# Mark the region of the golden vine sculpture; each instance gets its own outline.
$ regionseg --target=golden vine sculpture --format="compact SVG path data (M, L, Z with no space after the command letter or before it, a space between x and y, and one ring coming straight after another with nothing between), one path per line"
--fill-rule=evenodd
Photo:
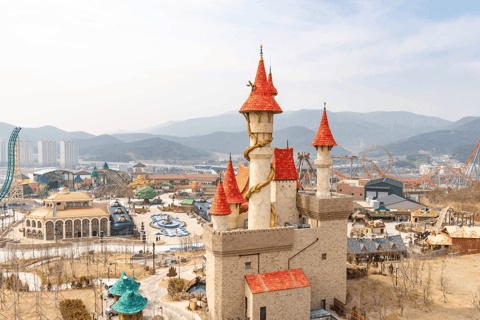
M254 140L254 145L246 148L244 152L244 156L247 161L250 161L249 153L256 148L263 147L273 141L273 137L258 142L258 137L251 132L250 123L250 117L244 113L244 116L247 122L247 130L249 137ZM244 197L245 200L248 201L252 194L260 192L261 189L272 181L275 174L275 169L273 165L274 164L270 164L270 172L266 180L257 184L254 186L249 188L245 194ZM275 227L275 221L276 215L275 208L272 202L271 205L270 227ZM260 120L260 114L259 117Z

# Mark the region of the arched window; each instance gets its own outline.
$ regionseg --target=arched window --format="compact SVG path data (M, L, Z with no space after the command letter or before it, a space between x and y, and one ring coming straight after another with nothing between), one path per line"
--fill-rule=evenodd
M26 226L29 227L30 227L30 220L26 220Z
M73 207L74 203L73 205L73 202L67 202L67 207Z
M36 225L36 221L34 220L32 220L32 227L34 227L35 229Z
M42 231L39 231L37 235L38 238L43 238L43 234Z
M75 207L80 207L82 205L81 202L75 202Z
M37 224L37 228L42 228L42 224L41 221L38 221Z
M46 229L49 230L53 230L53 225L54 225L52 221L47 221L46 224Z
M88 202L83 202L83 206L88 206Z

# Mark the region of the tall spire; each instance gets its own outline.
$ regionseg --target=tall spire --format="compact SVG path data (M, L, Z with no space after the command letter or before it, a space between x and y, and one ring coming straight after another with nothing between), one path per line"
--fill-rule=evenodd
M324 108L322 116L320 125L314 140L311 145L316 147L321 146L327 146L332 147L337 145L331 132L328 121L326 110L326 102L324 102Z
M263 59L263 49L261 45L260 60L258 66L254 84L254 90L250 93L249 97L245 103L244 103L239 112L242 113L254 112L259 111L263 111L275 113L282 113L283 111L275 100L272 95L272 88L268 82Z
M232 212L228 204L226 196L222 182L219 182L215 196L212 204L210 208L209 213L212 215L228 215Z
M275 97L278 93L276 89L273 84L272 72L271 71L271 65L270 68L268 78L268 84L269 84L272 96L274 96Z
M231 159L227 166L225 174L224 182L223 184L227 200L229 204L241 204L245 202L245 201L239 189L235 175L233 165Z

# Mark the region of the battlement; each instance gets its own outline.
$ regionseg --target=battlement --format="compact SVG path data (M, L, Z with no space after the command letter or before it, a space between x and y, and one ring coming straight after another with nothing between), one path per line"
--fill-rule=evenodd
M317 197L313 194L301 193L297 193L297 210L304 216L310 217L310 218L322 221L331 220L340 220L347 219L352 212L353 208L353 196L332 193L331 197L322 199Z
M248 230L246 229L226 231L214 231L211 225L204 225L204 243L206 248L212 251L214 255L218 256L241 255L245 255L269 252L285 251L293 249L294 239L294 227L284 227Z

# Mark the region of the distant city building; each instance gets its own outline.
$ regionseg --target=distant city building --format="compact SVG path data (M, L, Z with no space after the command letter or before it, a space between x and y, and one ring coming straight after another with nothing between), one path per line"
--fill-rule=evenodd
M62 140L60 143L60 163L62 167L69 168L76 168L78 164L78 145L76 141L74 140Z
M40 166L52 166L57 164L56 142L52 140L40 140L38 143L38 161Z
M22 166L29 166L33 165L33 145L32 141L25 140L21 140L20 143L20 162Z

